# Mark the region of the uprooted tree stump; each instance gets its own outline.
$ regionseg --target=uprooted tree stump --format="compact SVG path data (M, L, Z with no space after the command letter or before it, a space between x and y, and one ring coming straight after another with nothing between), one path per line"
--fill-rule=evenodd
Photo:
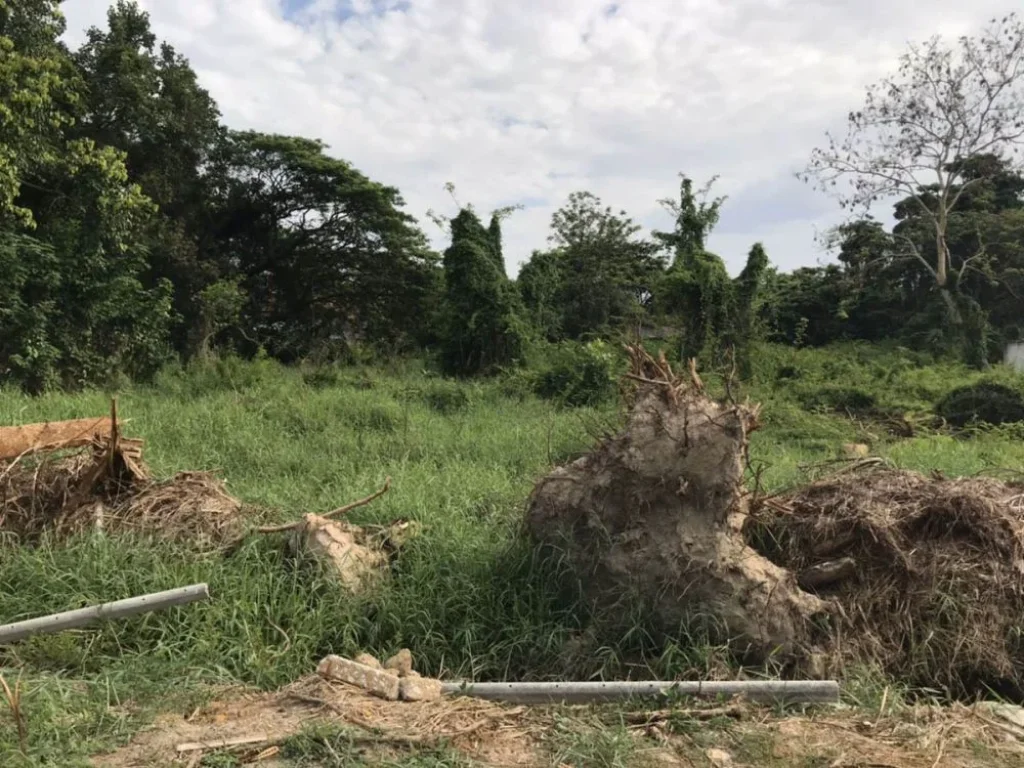
M743 485L748 433L757 427L758 408L747 404L719 403L708 396L692 364L688 381L676 376L663 356L656 361L640 348L629 347L633 368L628 380L636 385L625 427L588 454L542 478L530 496L526 521L529 532L538 543L561 549L595 608L612 609L627 595L641 598L655 622L670 631L700 615L710 620L709 629L721 640L752 660L791 656L809 640L809 619L826 610L825 603L800 589L793 574L769 561L748 546L741 532L747 501Z

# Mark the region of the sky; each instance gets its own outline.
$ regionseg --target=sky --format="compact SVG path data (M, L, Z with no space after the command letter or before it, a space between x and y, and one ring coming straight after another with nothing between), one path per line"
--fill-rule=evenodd
M370 178L400 188L410 212L440 249L445 235L425 215L428 209L451 216L458 208L443 186L451 181L461 204L471 203L482 215L507 204L525 206L504 222L506 264L513 277L532 251L546 246L551 216L574 190L588 190L648 228L672 228L658 200L678 196L679 172L701 184L718 175L712 194L728 196L709 245L736 275L753 243L762 241L773 263L785 271L830 259L814 237L845 217L835 202L794 177L828 130L841 132L848 112L862 105L866 86L893 72L908 41L973 33L990 18L1017 9L1020 0L931 0L926 4L883 0L239 0L142 0L156 34L188 58L231 128L317 137ZM64 0L68 42L77 46L89 26L104 26L110 0Z

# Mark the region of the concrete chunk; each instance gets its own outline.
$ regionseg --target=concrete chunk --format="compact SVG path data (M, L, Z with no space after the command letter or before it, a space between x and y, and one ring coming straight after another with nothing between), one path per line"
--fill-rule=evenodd
M399 693L399 679L392 674L357 662L334 655L329 655L320 662L317 669L317 673L326 679L339 681L351 684L361 688L374 695L387 700L397 700Z
M377 669L381 669L382 667L381 663L373 656L367 653L361 653L355 657L354 661L361 664Z
M413 659L410 649L404 648L384 662L384 669L392 671L400 677L406 677L413 668Z
M433 678L411 677L404 677L400 679L399 694L401 700L410 702L423 701L433 701L439 699L442 694L442 682Z

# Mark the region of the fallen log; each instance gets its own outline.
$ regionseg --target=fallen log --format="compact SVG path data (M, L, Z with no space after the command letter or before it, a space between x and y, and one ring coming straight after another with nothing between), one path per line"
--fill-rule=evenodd
M100 441L110 440L114 426L109 416L96 418L91 418L0 427L0 460L12 460L24 455L40 452L86 447Z
M0 626L0 644L12 643L37 634L47 634L84 626L102 619L117 619L203 600L209 598L208 585L203 583L145 595L31 619Z

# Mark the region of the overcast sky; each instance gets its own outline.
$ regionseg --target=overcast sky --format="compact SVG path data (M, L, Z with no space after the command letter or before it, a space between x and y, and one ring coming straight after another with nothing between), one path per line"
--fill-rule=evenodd
M861 105L865 86L890 72L907 41L973 32L991 17L1016 9L1020 0L931 0L926 4L903 0L537 0L143 0L156 34L189 58L202 83L217 100L228 126L316 137L371 178L400 188L412 213L442 248L441 232L423 215L429 207L450 215L456 207L442 186L453 181L460 199L483 213L516 202L526 206L504 224L509 274L546 242L550 217L572 191L586 188L647 226L671 226L656 200L677 195L679 171L702 183L717 173L715 192L730 196L709 246L737 273L754 241L763 241L773 262L785 269L814 264L827 257L814 242L815 233L843 219L835 203L792 177L829 128L841 128L848 111ZM65 0L69 42L77 45L89 25L104 26L109 0Z

